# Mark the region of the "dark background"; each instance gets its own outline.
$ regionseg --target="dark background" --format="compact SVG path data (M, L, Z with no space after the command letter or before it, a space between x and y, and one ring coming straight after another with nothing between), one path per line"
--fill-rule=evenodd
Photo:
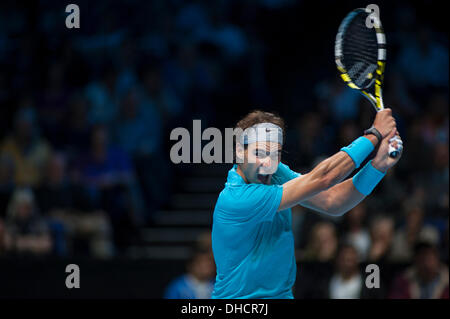
M192 131L192 119L202 119L202 129L212 126L224 130L254 108L277 112L286 120L287 138L282 160L298 172L305 173L321 159L334 153L357 137L372 124L375 112L368 102L346 87L339 78L334 61L334 41L339 22L354 8L367 6L370 2L350 1L169 1L75 1L81 12L81 29L65 28L65 1L1 2L0 7L0 238L9 233L29 233L39 236L47 234L51 245L34 254L9 247L6 239L0 239L0 297L140 297L161 298L170 281L183 273L193 247L204 242L210 229L215 201L231 164L172 164L169 157L171 129L183 126ZM385 276L384 286L390 287L396 275L411 265L413 257L392 261L388 256L397 234L405 229L410 211L419 210L420 228L430 226L443 263L448 263L448 37L444 26L447 18L442 1L378 1L388 45L384 92L385 104L393 109L405 147L403 158L368 199L363 214L363 224L368 233L377 217L386 216L393 225L385 254L374 259L363 258L361 268L368 262L376 262ZM309 258L310 247L314 246L313 226L321 222L331 224L333 231L328 240L337 246L346 239L349 221L345 218L325 218L305 209L294 210L294 231L299 264L296 297L307 298L310 287L301 286L301 279L321 277L316 264L324 266L323 274L332 274L335 253L325 260ZM23 188L32 199L33 222L22 230L9 213L14 192ZM64 286L65 264L80 264L82 290L69 292ZM14 138L22 133L29 139L20 156L15 153ZM108 148L106 165L97 165L92 156L103 147ZM95 236L101 236L102 249L95 250L91 246ZM92 234L81 226L81 219L96 227Z

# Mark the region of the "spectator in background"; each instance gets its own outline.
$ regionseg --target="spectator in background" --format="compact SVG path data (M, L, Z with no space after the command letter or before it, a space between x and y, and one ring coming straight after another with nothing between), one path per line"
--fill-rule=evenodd
M164 296L165 299L210 299L214 286L215 265L213 257L210 251L206 250L198 250L193 253L187 264L187 273L173 280L166 289Z
M360 135L360 129L357 124L353 121L346 121L340 126L338 134L338 144L341 145L346 145L350 143ZM339 143L343 143L344 144L339 144Z
M69 247L59 248L64 250L69 249L70 254L77 254L78 242L87 242L89 255L98 258L107 258L113 256L112 235L112 231L109 219L105 212L98 210L92 210L88 199L83 188L70 182L66 174L66 160L62 155L56 154L50 158L46 168L46 173L43 185L36 190L37 200L43 215L47 217L51 222L52 228L57 228L59 224L63 225L65 234Z
M336 270L329 281L328 292L328 297L332 299L365 299L370 298L370 299L383 297L383 291L381 287L376 289L367 289L365 282L365 277L361 276L360 262L357 249L352 244L344 244L340 249L336 261Z
M14 160L15 172L14 181L17 186L36 186L41 182L43 167L51 153L51 149L46 140L40 138L36 121L36 117L34 109L28 106L19 109L16 114L14 120L14 132L1 143L0 152L7 154ZM31 102L27 100L23 103L27 105Z
M359 299L360 297L364 282L359 269L358 252L352 245L344 245L339 251L336 263L336 271L332 276L329 285L329 297L332 299Z
M212 43L219 47L225 59L231 61L235 61L244 55L248 49L248 41L245 34L239 26L231 24L226 18L227 10L231 10L226 7L226 2L222 2L222 6L215 6L212 10L212 16L210 29L204 29L198 36L200 40L204 40Z
M107 128L103 125L98 125L92 130L90 150L79 164L79 168L82 182L96 203L95 208L103 210L107 212L112 223L116 243L122 247L128 242L134 228L140 221L140 204L135 196L136 184L134 169L131 160L127 154L118 147L110 143Z
M368 261L373 262L381 263L385 262L389 254L391 249L394 232L394 222L392 218L387 216L377 216L372 222L370 227L371 243L370 249L368 255Z
M117 72L111 65L107 65L104 70L100 81L92 81L85 89L85 95L89 102L90 106L88 113L89 120L91 124L104 124L109 128L118 115L119 104L117 90Z
M18 255L38 255L36 256L48 255L51 253L53 244L49 228L45 220L38 213L33 193L30 189L18 189L13 194L8 206L8 212L6 222L6 227L7 249L12 253Z
M122 101L120 111L120 115L115 125L115 140L120 147L128 153L136 169L136 173L142 193L142 201L145 202L145 211L144 222L151 222L152 217L151 213L158 209L164 202L168 200L168 185L169 175L168 168L164 159L162 147L163 143L163 131L160 114L153 104L147 104L143 102L142 95L137 88L132 87L125 95Z
M329 262L335 258L338 246L338 241L336 231L336 227L331 222L323 221L315 224L310 233L310 238L305 251L301 259L306 261Z
M449 201L449 147L448 143L441 142L434 144L433 151L433 171L427 176L426 183L426 201L427 207L433 212L437 212L433 215L440 217L444 217L448 215Z
M405 217L406 223L398 230L395 233L389 257L389 260L395 262L403 262L407 263L412 261L414 247L417 241L430 235L435 238L435 242L439 240L438 233L432 226L424 226L423 224L424 212L422 207L410 203L410 205L405 205Z
M320 104L326 107L326 112L330 113L334 122L339 123L346 121L356 120L359 112L359 104L362 99L360 93L343 85L339 77L335 77L332 79L318 84L315 89L316 94L320 101Z
M163 71L164 83L170 83L176 94L183 103L189 105L192 118L200 118L206 121L210 120L213 109L208 101L210 101L210 96L215 84L215 80L214 76L206 66L203 60L199 56L197 44L189 40L182 40L185 41L178 46L175 59L170 59L165 65Z
M162 122L163 127L169 123L175 117L181 114L183 106L181 101L172 89L165 83L161 77L161 73L160 68L156 65L148 67L143 71L142 78L143 89L142 96L145 106L143 112L146 112L149 120L152 119L152 126L158 126L158 120Z
M344 237L344 241L351 245L357 250L358 254L358 259L361 261L365 261L367 258L371 244L371 241L369 232L364 225L364 221L366 217L366 213L367 207L365 202L362 202L356 206L345 215L345 219L347 227Z
M191 3L187 3L182 6L179 11L175 17L175 23L178 33L188 35L190 36L195 35L210 29L210 21L208 13L204 5L202 5L200 1L194 1Z
M438 87L448 87L449 75L449 57L448 48L442 45L433 38L433 35L428 27L420 27L417 33L417 37L412 37L408 43L401 49L398 55L397 62L398 66L403 74L406 81L414 88L431 86Z
M399 177L399 172L401 168L397 167L392 167L392 169L388 170L384 179L384 183L381 184L377 194L371 199L370 203L370 207L375 210L382 209L383 208L391 213L398 212L403 209L401 204L408 200L411 194L407 192L407 184L403 179Z
M75 93L70 98L68 102L68 111L64 120L64 128L65 151L75 157L79 156L84 152L88 150L91 130L91 126L89 122L88 115L89 107L87 98L83 94Z
M115 65L118 65L117 80L117 94L121 99L129 89L134 86L137 85L138 79L136 71L137 49L136 44L134 40L129 38L123 41L120 47L119 52L115 61Z
M212 255L212 244L211 231L205 231L200 234L197 239L197 248L200 250L205 251L209 251Z
M292 143L291 149L297 150L300 155L298 161L299 161L298 166L303 167L309 166L315 160L317 156L328 154L330 147L331 136L326 131L320 113L314 112L310 112L303 115L298 119L294 129L292 131L292 138L286 141Z
M141 121L140 138L141 145L134 144L133 156L141 185L144 192L144 196L147 200L147 207L151 210L157 210L168 201L168 197L170 185L170 170L164 149L164 142L163 135L166 130L171 127L183 112L183 105L174 90L163 81L160 68L156 65L151 65L143 70L142 75L143 86L140 92L131 91L124 102L131 106L131 111L125 111L130 124L136 116L141 117L136 121ZM137 133L131 126L122 126L122 135L121 139L127 139L125 130L129 128L132 132Z
M439 251L435 245L425 241L417 243L414 250L414 264L395 279L389 297L392 299L449 299L449 279L448 266L441 263L439 256Z

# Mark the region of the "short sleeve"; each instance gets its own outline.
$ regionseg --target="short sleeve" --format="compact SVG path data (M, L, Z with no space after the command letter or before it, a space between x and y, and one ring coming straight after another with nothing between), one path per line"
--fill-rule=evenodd
M219 212L221 217L227 220L239 222L255 222L255 223L272 220L276 214L281 201L283 189L281 185L250 184L243 187L239 187L238 189L228 189L227 192L222 193L218 203Z
M274 184L281 185L301 175L300 173L295 172L289 168L289 166L280 162L277 170L272 177L272 180Z

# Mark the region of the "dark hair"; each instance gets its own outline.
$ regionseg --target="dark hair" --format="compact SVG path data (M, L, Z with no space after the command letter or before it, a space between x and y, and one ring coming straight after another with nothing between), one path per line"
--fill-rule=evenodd
M259 110L254 110L245 116L236 124L236 128L240 128L244 130L256 124L263 123L272 123L277 125L282 128L284 133L285 128L285 124L283 119L275 113L266 112Z
M279 126L283 132L283 140L285 137L285 122L278 114L259 110L253 110L241 119L237 123L235 128L239 128L245 131L245 129L252 127L254 125L261 123L272 123ZM248 147L244 144L244 148Z
M191 249L191 252L189 256L186 261L186 268L189 269L198 259L200 257L207 255L211 253L208 249L196 247L195 247Z
M429 250L437 254L439 254L436 246L434 243L424 240L418 240L420 241L416 242L413 248L414 254L416 256L423 252L423 251L427 251Z

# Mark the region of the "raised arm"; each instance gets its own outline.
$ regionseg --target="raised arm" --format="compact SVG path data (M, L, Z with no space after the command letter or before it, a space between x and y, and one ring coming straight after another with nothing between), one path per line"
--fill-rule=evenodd
M318 164L309 174L302 175L283 184L283 192L281 202L279 206L278 211L284 210L292 207L335 185L353 171L355 167L355 163L349 155L342 150L334 155Z
M283 185L283 193L281 202L279 206L278 211L290 208L307 200L320 193L329 189L339 183L364 161L378 143L378 138L373 135L367 135L357 139L347 147L341 149L341 151L321 162L309 173L291 180ZM377 113L373 126L378 130L382 138L387 137L390 133L395 132L395 122L390 109L386 109Z
M367 191L362 190L362 192L355 187L354 178L348 179L300 203L303 206L324 214L335 216L341 216L350 210L358 204L368 195ZM370 165L382 174L385 174L388 169L397 163L400 158L402 153L395 159L391 158L387 155L389 143L389 139L397 132L393 132L390 136L384 138L373 160L365 166ZM397 147L395 140L393 147ZM396 137L401 141L400 136Z

